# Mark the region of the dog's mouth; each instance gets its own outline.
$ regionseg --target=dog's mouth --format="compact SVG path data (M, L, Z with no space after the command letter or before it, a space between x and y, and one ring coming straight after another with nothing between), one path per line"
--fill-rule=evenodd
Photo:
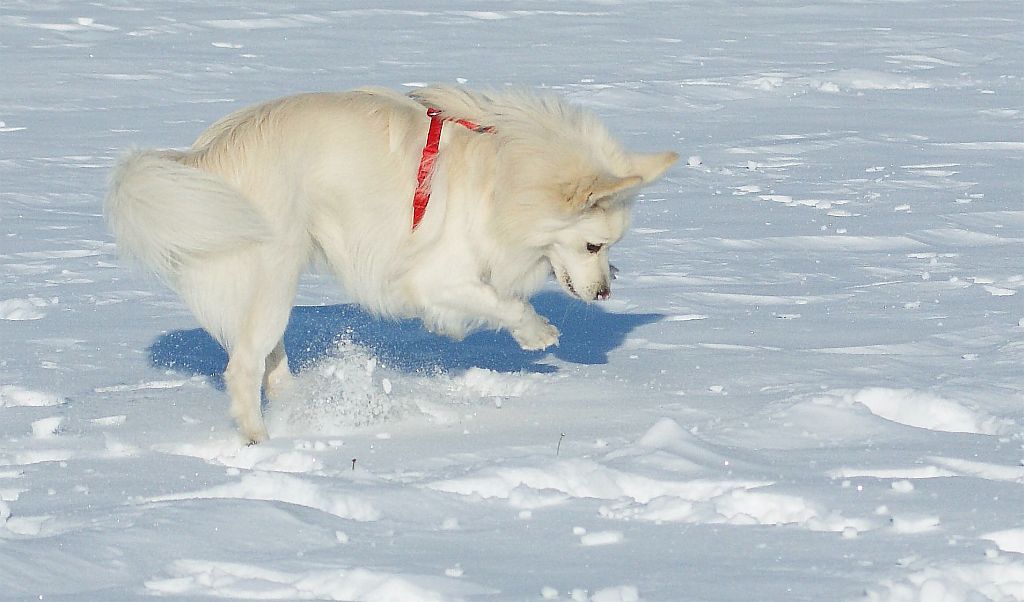
M571 276L566 271L559 270L558 275L558 279L563 288L573 296L582 299L582 297L576 290L573 284Z
M608 299L611 295L610 287L606 285L601 287L594 293L592 297L585 297L578 292L573 283L571 276L565 270L557 270L557 279L563 288L567 292L574 297L587 302L596 301L603 301Z

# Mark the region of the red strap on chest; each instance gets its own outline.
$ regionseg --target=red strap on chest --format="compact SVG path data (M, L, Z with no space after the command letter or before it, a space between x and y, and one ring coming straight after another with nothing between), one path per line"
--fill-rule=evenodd
M430 122L426 142L423 149L417 175L417 185L413 199L413 217L412 228L415 229L423 218L431 196L431 180L439 149L439 145L444 123L448 121L452 121L476 132L493 132L493 128L480 126L468 120L446 118L441 116L440 110L428 107L427 112Z

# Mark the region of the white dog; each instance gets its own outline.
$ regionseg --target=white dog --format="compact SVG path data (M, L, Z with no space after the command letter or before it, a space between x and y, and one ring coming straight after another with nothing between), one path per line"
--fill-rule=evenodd
M586 301L606 299L610 293L609 247L624 235L634 192L664 173L677 159L676 153L636 154L625 152L594 117L555 98L518 91L488 94L431 86L407 97L381 89L296 95L241 110L213 124L187 151L136 151L122 158L112 174L105 212L122 251L141 260L178 292L204 327L230 354L225 376L233 414L245 439L256 443L268 437L261 414L261 388L271 400L291 380L282 341L301 272L317 257L323 258L355 301L381 317L419 317L430 330L457 338L480 326L507 330L524 350L539 350L558 343L559 332L527 303L552 271L565 292Z

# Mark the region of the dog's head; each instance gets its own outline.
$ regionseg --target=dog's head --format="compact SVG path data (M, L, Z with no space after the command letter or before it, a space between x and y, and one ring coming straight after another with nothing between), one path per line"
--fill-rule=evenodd
M478 182L479 194L489 199L489 221L496 244L504 253L518 253L509 281L516 281L521 293L530 295L540 284L547 263L560 285L569 294L587 302L610 298L611 267L608 262L609 248L623 236L629 225L629 212L638 189L662 176L679 157L673 152L638 154L625 151L595 116L554 96L542 96L514 90L486 95L442 87L433 87L418 91L414 96L428 106L441 107L446 113L489 126L489 135L467 138L466 156L478 163L477 171L466 171L467 179ZM494 172L482 167L493 161Z
M640 187L660 177L679 157L675 152L647 155L629 155L625 157L626 168L618 170L627 175L614 175L598 170L580 173L560 186L559 202L563 203L564 217L563 225L555 230L545 251L557 281L568 294L588 302L608 299L611 294L612 267L609 262L609 248L622 238L629 224L630 212L636 193Z

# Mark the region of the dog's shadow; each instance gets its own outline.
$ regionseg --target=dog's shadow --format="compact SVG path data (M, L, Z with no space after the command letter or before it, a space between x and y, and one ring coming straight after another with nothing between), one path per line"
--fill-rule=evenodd
M417 320L390 321L378 319L352 304L326 306L298 306L293 309L284 339L291 371L295 373L332 353L338 341L344 339L366 348L390 368L411 373L438 370L457 373L475 366L500 372L524 372L547 373L556 371L558 367L540 361L550 353L522 351L508 334L490 331L477 332L458 342L427 332ZM549 351L552 355L566 362L595 365L607 363L609 352L622 344L628 334L637 327L660 320L661 314L616 314L557 293L546 292L535 296L532 301L537 311L548 318L562 333L559 346ZM223 348L202 329L173 331L160 336L148 350L152 365L186 374L207 376L217 388L223 388L223 374L228 357Z

